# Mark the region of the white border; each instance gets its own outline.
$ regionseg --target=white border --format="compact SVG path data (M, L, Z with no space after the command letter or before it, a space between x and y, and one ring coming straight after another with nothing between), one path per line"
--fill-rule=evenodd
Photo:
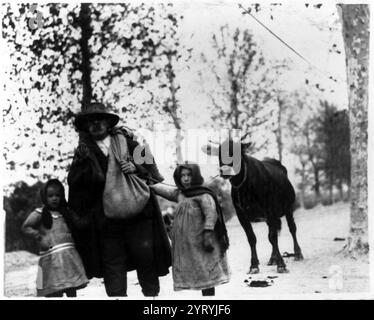
M261 294L261 296L257 296L249 294L253 300L276 299L285 300L302 300L306 299L317 300L332 299L336 300L347 299L353 300L360 299L374 299L374 223L373 219L374 201L373 191L374 173L374 153L373 129L374 113L374 99L373 90L369 90L368 127L368 204L370 259L370 293L352 293L330 294L293 294L271 295ZM21 298L23 297L10 298L4 296L4 263L5 241L5 214L2 205L0 217L0 262L0 299L15 300L35 300L35 298ZM347 4L355 4L359 3L371 5L371 15L370 30L373 31L374 17L372 1L368 0L355 1L347 0L333 1L317 0L303 2L314 4L331 2ZM374 80L373 64L374 40L373 32L370 35L370 63L369 88L373 88ZM275 3L289 4L296 3L297 0L269 0L247 1L236 1L241 4L254 3L266 4ZM224 0L191 0L187 2L223 5L232 5L234 1ZM19 3L25 2L40 3L40 4L47 3L61 2L53 0L39 1L11 1ZM153 0L146 3L172 2L177 3L186 2L186 0L162 1ZM0 165L0 176L3 176L5 168L3 158L1 156ZM125 1L102 0L100 1L89 1L95 3L112 3ZM0 133L0 146L3 151L2 135L3 126L1 126ZM141 3L145 1L131 0L126 2ZM83 1L65 1L63 2L72 3L80 3ZM3 198L3 188L0 189L1 202ZM5 94L1 94L0 101L5 99ZM102 300L102 298L93 298L88 300ZM0 85L2 91L2 77L0 77ZM87 300L87 298L74 298L78 300ZM184 300L180 298L174 297L171 299L180 300ZM6 3L11 2L1 0L0 3ZM109 300L118 300L113 298L106 298ZM161 296L155 300L162 300ZM144 300L153 300L146 297ZM243 298L238 300L248 300ZM125 300L134 300L128 298ZM204 301L209 299L200 299Z

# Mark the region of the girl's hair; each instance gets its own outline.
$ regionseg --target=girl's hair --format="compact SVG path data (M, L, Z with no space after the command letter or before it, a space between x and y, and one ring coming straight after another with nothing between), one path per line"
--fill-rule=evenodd
M50 211L51 209L48 204L47 199L47 191L49 187L54 186L60 189L60 201L59 205L57 209L63 216L65 220L69 227L71 226L70 222L71 222L70 216L67 207L67 202L65 196L65 190L61 182L57 179L49 179L45 184L40 191L40 195L42 202L44 205L42 212L42 225L48 229L52 228L53 220Z

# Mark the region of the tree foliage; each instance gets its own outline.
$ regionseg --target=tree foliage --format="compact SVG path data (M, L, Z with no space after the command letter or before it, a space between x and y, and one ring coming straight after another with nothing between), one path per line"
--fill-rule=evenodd
M311 185L319 201L323 190L329 190L330 204L332 201L332 194L334 186L339 189L342 197L343 191L343 185L350 186L350 155L349 126L347 110L340 110L334 105L324 100L319 101L315 99L309 100L306 94L299 92L294 94L295 103L294 108L290 108L287 118L287 130L290 137L293 137L293 142L289 150L299 158L299 165L296 173L300 175L301 180L300 187L302 194ZM314 110L308 113L306 109Z
M6 228L5 232L6 240L6 252L18 250L26 250L36 254L38 253L38 246L37 242L22 233L21 228L23 223L32 210L33 210L41 205L41 200L39 196L39 191L42 185L40 182L30 186L23 182L16 183L16 185L12 193L9 197L4 197L4 207L6 215Z
M350 184L350 155L349 120L347 111L345 110L338 111L336 107L326 101L321 101L322 110L319 119L319 125L317 129L317 139L323 147L323 167L327 186L330 190L334 185L341 189L343 183L349 186Z
M6 71L7 79L5 89L8 95L8 100L3 112L6 133L13 129L13 134L6 139L4 156L6 160L8 170L24 167L32 177L44 179L57 172L63 173L66 169L71 157L77 138L72 126L72 117L90 100L100 100L107 104L111 110L118 113L124 121L130 121L130 127L147 126L155 112L165 115L166 97L160 92L170 84L162 75L166 73L169 63L166 57L166 52L179 60L181 52L176 33L180 17L172 9L172 5L162 4L151 6L144 4L62 4L56 3L37 6L43 17L43 27L29 28L29 22L33 15L30 11L30 4L2 4L3 17L2 21L3 37L6 41L10 57L11 64ZM32 150L27 158L19 154L26 149Z

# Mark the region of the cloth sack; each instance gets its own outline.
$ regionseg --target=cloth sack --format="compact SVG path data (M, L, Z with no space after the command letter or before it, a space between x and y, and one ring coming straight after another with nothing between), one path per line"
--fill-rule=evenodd
M121 171L120 162L122 160L128 161L130 159L128 147L126 139L122 134L111 135L111 142L108 157L108 169L107 169L105 186L103 196L103 206L105 215L109 218L124 219L135 217L137 215L142 212L150 198L150 191L148 186L144 180L143 180L134 173L126 174Z

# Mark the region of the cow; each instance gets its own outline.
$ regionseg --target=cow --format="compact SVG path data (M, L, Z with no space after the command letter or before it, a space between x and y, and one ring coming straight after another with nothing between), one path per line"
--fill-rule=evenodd
M289 229L293 239L295 260L302 260L303 256L296 235L296 226L293 215L295 196L295 192L293 187L288 178L287 170L278 160L270 158L265 158L261 161L245 153L252 143L244 141L248 134L246 134L240 139L234 140L231 136L220 144L212 142L203 147L203 151L209 155L219 155L220 175L225 179L229 179L231 186L231 197L240 223L245 231L251 250L251 262L248 274L254 274L259 272L259 262L256 249L256 237L252 228L251 221L261 218L265 219L269 229L268 238L272 246L272 252L269 260L268 265L277 265L277 273L284 273L288 272L284 261L280 253L278 245L278 234L281 229L281 217L285 215ZM229 150L229 155L233 156L233 150L239 150L239 165L235 166L234 161L228 163L222 159L222 149Z

